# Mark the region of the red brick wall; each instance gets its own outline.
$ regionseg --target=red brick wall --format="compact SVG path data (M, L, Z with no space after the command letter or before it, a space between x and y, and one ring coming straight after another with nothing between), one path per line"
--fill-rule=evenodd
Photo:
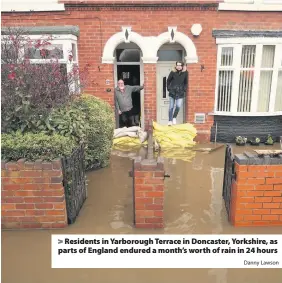
M282 165L241 165L235 163L236 180L233 184L231 198L231 221L234 226L272 226L277 225L282 226Z
M61 161L45 162L26 162L22 159L17 162L10 162L8 163L2 162L1 177L1 192L2 196L1 207L1 214L2 228L6 229L29 228L62 228L67 226L67 217L64 190L62 182L63 174L62 176Z
M141 161L141 158L139 158L134 161L134 199L135 207L134 211L135 215L135 228L164 228L164 217L163 213L164 207L164 165L162 160L157 161L152 161L148 163L148 160Z
M189 73L189 85L186 120L193 124L195 112L212 112L214 105L217 51L215 40L212 36L212 29L229 29L242 30L257 29L276 30L281 29L281 12L264 12L216 11L213 7L211 10L195 8L155 9L150 10L133 8L122 10L115 10L111 8L102 8L98 11L94 9L83 8L79 10L72 8L62 12L22 13L2 13L2 25L6 26L61 25L78 25L80 29L78 48L80 66L90 63L91 83L86 91L104 99L113 105L113 90L114 84L113 65L102 64L101 59L104 46L107 40L114 34L121 31L121 26L131 26L133 31L145 36L155 36L167 31L168 26L177 26L178 31L185 33L192 39L196 47L200 63L188 65ZM145 71L147 78L145 92L145 108L146 120L156 117L156 78L154 65L149 66L145 65ZM203 30L199 37L195 38L191 35L190 28L195 23L201 23ZM210 130L214 118L210 116L205 124L195 126L202 131ZM110 79L111 83L108 87L105 83L105 79ZM113 88L111 93L106 92L106 88ZM201 73L201 65L206 67Z
M156 78L156 65L154 64L144 64L144 92L145 92L144 97L144 103L145 125L149 126L149 121L153 119L155 122L157 117L156 108L156 101L155 103L156 97L156 82L155 84Z

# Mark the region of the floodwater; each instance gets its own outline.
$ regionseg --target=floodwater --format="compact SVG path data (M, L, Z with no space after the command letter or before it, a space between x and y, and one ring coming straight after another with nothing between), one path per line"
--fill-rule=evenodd
M133 228L132 223L133 216L132 201L132 178L127 174L132 168L132 158L136 155L136 151L128 152L113 151L111 163L108 168L88 173L88 197L77 219L76 223L63 230L2 231L2 283L55 283L59 282L78 283L121 283L125 282L140 283L170 283L174 281L178 283L196 282L215 283L246 283L259 282L282 283L282 271L277 269L152 269L115 269L111 270L103 269L51 269L51 234L58 234L189 234L282 234L282 227L234 228L228 223L222 198L222 184L225 147L223 147L211 153L186 151L181 157L181 152L175 152L175 158L165 159L165 170L171 177L166 179L165 200L165 228L158 230L141 230ZM238 153L251 148L236 147L233 153ZM144 155L146 153L141 150L138 154ZM170 158L173 152L169 151ZM184 154L186 159L182 160Z

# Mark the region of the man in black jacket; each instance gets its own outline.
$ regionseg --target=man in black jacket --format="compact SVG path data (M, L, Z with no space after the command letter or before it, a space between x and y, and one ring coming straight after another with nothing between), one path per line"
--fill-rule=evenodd
M183 103L183 100L186 95L188 84L188 73L185 66L183 62L176 62L176 66L174 70L170 72L170 73L167 80L167 87L169 94L169 120L168 125L171 126L172 124L176 124L176 118ZM174 113L173 112L174 107L175 103L176 105Z

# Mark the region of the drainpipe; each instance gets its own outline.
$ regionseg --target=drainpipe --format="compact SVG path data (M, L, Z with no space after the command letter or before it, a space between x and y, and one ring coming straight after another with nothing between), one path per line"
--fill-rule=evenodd
M215 136L215 142L214 140L216 146L217 138L217 123L216 121L216 125Z
M149 121L148 134L148 149L147 158L148 160L152 160L154 159L153 142L153 124L152 120Z

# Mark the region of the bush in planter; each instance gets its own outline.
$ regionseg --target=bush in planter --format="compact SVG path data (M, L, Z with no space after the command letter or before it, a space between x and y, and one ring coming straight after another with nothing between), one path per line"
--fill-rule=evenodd
M1 131L6 133L16 131L20 129L23 132L36 132L40 129L51 128L49 124L49 116L53 109L58 108L69 103L72 99L78 95L87 82L88 66L81 70L74 64L68 73L66 64L60 64L60 50L50 53L49 47L52 46L52 36L42 36L39 40L34 40L28 36L28 31L23 28L19 28L9 27L2 30L3 35L1 43L1 58L2 62L1 75ZM41 64L33 64L31 60L37 56L40 56Z
M114 118L114 113L110 105L104 101L91 95L82 95L82 96L74 100L70 105L54 110L51 116L50 125L52 126L53 130L64 136L72 138L77 142L83 141L85 146L85 161L86 169L90 169L107 166L109 162L115 125Z
M259 145L260 143L260 138L256 137L253 137L250 141L251 145Z
M1 150L2 155L1 159L8 161L17 161L20 159L24 158L30 161L34 161L38 159L41 159L45 161L50 161L63 156L69 156L76 147L77 145L73 140L67 137L60 136L59 134L48 135L41 133L27 133L23 134L19 131L9 134L2 134L1 141L2 145Z
M237 145L245 145L247 141L247 138L245 137L239 136L238 135L235 139Z
M269 134L265 142L266 145L273 145L274 143L273 137Z

